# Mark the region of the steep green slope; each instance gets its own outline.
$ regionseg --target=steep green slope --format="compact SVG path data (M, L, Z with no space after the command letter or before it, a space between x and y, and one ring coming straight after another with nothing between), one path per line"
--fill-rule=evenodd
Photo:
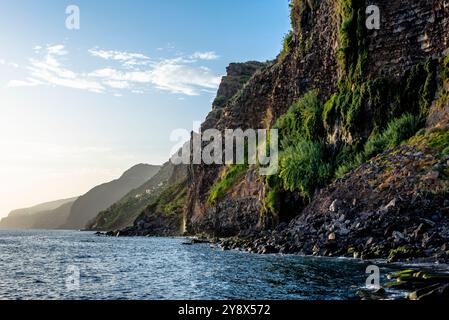
M180 179L170 184L151 205L147 206L135 221L133 226L109 233L110 235L129 236L179 236L184 234L184 213L187 196L187 177L181 177Z
M76 200L72 207L70 214L63 228L72 229L81 229L85 228L87 223L93 219L101 211L106 209L135 188L140 186L151 178L160 170L160 166L149 165L145 164L139 164L126 171L119 179L97 186Z
M173 172L174 166L169 162L162 166L161 170L155 175L153 177L137 188L132 190L122 198L107 209L101 212L88 224L87 228L93 230L103 230L101 231L121 229L133 225L135 220L147 206L155 202L160 194L167 188L171 176Z

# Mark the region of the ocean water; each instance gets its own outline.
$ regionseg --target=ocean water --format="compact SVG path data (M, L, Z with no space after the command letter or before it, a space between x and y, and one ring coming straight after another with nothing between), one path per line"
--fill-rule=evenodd
M115 238L99 237L89 232L61 231L0 231L0 299L188 299L306 299L310 300L353 299L357 290L365 285L367 263L348 259L341 259L272 255L264 256L235 251L222 251L207 244L187 246L182 244L184 238ZM389 271L381 267L382 278Z

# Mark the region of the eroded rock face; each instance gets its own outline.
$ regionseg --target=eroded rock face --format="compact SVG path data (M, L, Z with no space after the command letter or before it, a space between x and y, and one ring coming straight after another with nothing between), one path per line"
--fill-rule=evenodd
M277 252L290 253L299 253L308 255L345 256L368 259L377 258L385 258L391 261L406 260L411 258L426 257L442 261L449 261L449 256L446 245L449 241L449 202L445 191L449 186L449 182L445 174L449 171L448 156L435 149L429 148L423 135L422 141L399 147L376 158L321 191L300 215L284 226L262 238L262 242L253 241L256 251L264 248L256 246L260 243L270 243L275 247ZM431 133L436 137L437 133Z
M207 205L201 208L196 208L188 221L188 232L195 234L204 233L213 236L228 237L236 235L245 236L254 235L265 228L267 222L263 214L262 201L264 187L260 180L260 178L255 170L250 170L244 176L242 180L238 183L228 192L228 196L214 205Z
M215 109L202 128L213 127L222 130L226 128L266 128L271 126L279 116L285 113L291 104L308 91L316 89L322 99L326 100L337 91L337 83L341 77L342 71L336 58L339 45L339 30L342 22L338 12L338 1L305 1L294 1L293 12L300 17L294 24L293 38L290 50L255 74L240 92L221 106L218 117ZM402 77L407 69L430 58L440 57L448 52L449 6L445 0L429 1L422 0L404 1L398 0L394 1L380 0L375 3L366 0L365 6L372 4L379 5L381 12L381 30L367 31L367 43L368 57L363 81L382 77L394 81ZM213 205L207 203L208 193L223 171L223 166L190 166L190 186L186 212L187 220L187 230L192 233L204 232L227 236L251 233L269 228L270 218L263 215L262 211L265 194L263 179L252 179L247 182L246 188L261 191L250 195L238 195L233 187L226 198ZM393 200L394 196L386 203L370 202L369 198L377 195L367 193L366 205L377 208L357 207L363 213L379 210L384 206L387 211L401 206L401 199ZM343 215L336 217L335 241L351 233L351 227L342 225L352 217ZM336 145L344 138L337 123L332 143ZM372 129L367 123L360 126L360 136L366 139ZM446 123L444 107L442 111L434 111L435 121ZM373 111L367 104L362 111L368 123ZM324 203L326 211L335 199L319 199L316 203ZM324 253L321 248L312 246L308 252L317 253ZM349 195L359 190L347 190ZM395 239L401 239L399 233L395 233ZM366 180L366 176L360 175L360 179ZM298 207L296 214L300 213L302 208ZM329 233L323 237L329 239ZM308 226L309 221L302 221ZM239 181L247 178L242 176ZM345 199L350 202L354 199ZM412 184L406 186L413 188Z
M369 31L369 73L379 76L398 77L408 68L433 56L440 56L444 53L448 54L449 42L449 3L445 0L429 1L425 0L399 1L380 0L368 2L379 6L381 14L381 25L380 30Z
M303 28L295 31L293 47L286 56L267 65L253 76L241 91L223 106L218 118L214 110L203 125L201 129L214 128L221 130L240 128L244 130L250 128L257 129L270 127L279 116L286 112L291 104L311 88L319 88L321 96L328 97L335 90L337 83L337 63L335 57L336 41L338 28L337 23L333 18L335 11L332 1L323 1L314 13L314 19L308 19L309 23L308 28ZM223 235L235 235L261 229L266 223L262 217L262 213L264 194L264 187L262 179L254 179L245 186L252 190L260 190L257 194L249 196L231 196L213 206L207 203L207 199L210 189L216 181L224 167L218 166L193 165L190 169L190 179L191 183L187 208L187 230L192 233L209 232L212 218L220 216L229 223L215 231L215 235L222 235L221 230L226 230ZM241 208L241 203L250 203L243 209L246 218L252 215L252 219L238 219L239 214L237 208ZM302 13L308 15L310 11ZM305 38L310 45L306 45Z

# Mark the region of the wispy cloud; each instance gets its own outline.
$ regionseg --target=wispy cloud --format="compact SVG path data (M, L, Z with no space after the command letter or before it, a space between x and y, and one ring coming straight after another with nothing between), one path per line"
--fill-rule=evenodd
M101 50L97 48L93 48L88 50L91 55L95 57L98 57L103 59L117 61L121 62L125 66L134 67L132 66L146 65L150 63L150 58L144 54L121 51L111 50Z
M117 97L122 96L123 90L127 90L132 93L141 94L153 87L167 92L191 96L199 95L203 92L208 92L217 88L220 82L221 76L216 74L211 69L197 64L203 60L214 60L220 58L214 51L199 52L174 58L160 59L152 59L148 56L141 53L93 48L88 50L89 55L114 65L98 68L90 72L78 72L65 67L63 62L67 61L69 53L64 45L54 45L52 46L36 46L32 49L38 57L29 59L29 63L27 67L28 75L25 79L17 80L12 80L8 83L8 87L20 87L46 85L64 87L85 90L100 93L110 93Z
M56 45L54 46L47 46L43 55L38 58L33 58L29 59L29 66L26 66L30 76L23 80L11 80L8 84L9 87L32 86L44 85L57 86L90 91L99 93L104 92L104 87L101 83L89 79L89 77L82 73L78 73L64 67L61 62L61 57L66 56L68 53L63 45Z
M193 67L187 64L180 63L176 60L165 60L156 65L150 74L150 80L157 88L175 93L179 93L191 96L198 95L202 89L213 89L217 88L221 81L221 77L217 77L209 68L203 67Z
M213 51L209 51L207 52L195 52L192 56L193 59L206 60L215 60L219 58L219 56Z

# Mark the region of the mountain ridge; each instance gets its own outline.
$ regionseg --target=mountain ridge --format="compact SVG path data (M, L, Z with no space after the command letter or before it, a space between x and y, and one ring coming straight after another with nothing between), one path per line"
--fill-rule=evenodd
M73 203L78 197L74 197L70 198L47 202L33 206L28 208L16 209L11 211L8 216L1 219L0 222L0 228L11 229L31 229L35 228L40 229L39 219L40 221L44 215L50 215L59 216L59 209L65 206ZM52 224L53 228L57 228L60 226L56 223L57 224ZM50 225L50 224L44 224L44 228Z
M201 127L218 129L277 128L280 134L280 167L278 173L267 178L260 177L253 165L237 174L227 166L190 165L188 169L188 192L183 212L186 234L236 238L223 242L223 248L236 248L259 253L287 252L319 255L368 257L402 259L422 257L439 261L448 261L448 252L441 244L449 240L447 202L440 200L447 195L448 162L444 156L449 150L448 128L449 36L446 31L449 26L449 9L442 0L430 2L412 0L405 9L401 1L376 1L383 18L381 30L368 30L365 25L367 1L291 0L292 31L284 38L284 48L276 60L265 65L251 76L243 87L231 98L219 102L219 110L214 106ZM347 188L346 181L362 183L383 177L394 180L387 172L408 168L422 168L425 172L408 170L409 178L400 179L400 200L393 189L381 183L370 191L368 201L361 201L356 190ZM135 222L135 226L143 226L136 235L157 234L158 227L139 217ZM211 192L219 185L223 186L221 196L213 202L209 201ZM417 212L402 216L407 203L418 203ZM339 199L329 192L338 187L349 192ZM385 217L381 224L382 236L376 223L390 209L393 218ZM402 217L407 220L404 231L395 222ZM353 213L355 207L359 214L365 213L374 218L366 220ZM375 252L366 251L372 243L377 245ZM343 248L336 243L336 239L345 239ZM330 202L319 208L322 197ZM385 167L379 160L387 161L390 165ZM440 191L428 194L433 187ZM351 218L357 223L351 228ZM424 218L427 224L420 227ZM413 158L409 153L419 154Z
M131 190L140 186L156 174L160 170L160 166L142 164L138 164L125 171L119 178L96 186L80 197L74 202L67 220L62 227L68 229L84 229L88 223L90 221L100 212L119 200Z

